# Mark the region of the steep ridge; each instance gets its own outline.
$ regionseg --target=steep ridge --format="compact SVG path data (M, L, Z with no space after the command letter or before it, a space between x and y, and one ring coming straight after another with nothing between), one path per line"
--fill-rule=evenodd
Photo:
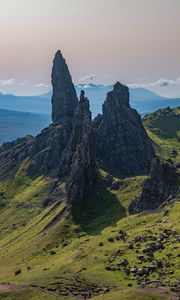
M107 94L107 98L103 105L103 114L96 117L94 121L94 127L96 128L97 142L96 144L97 148L97 157L100 163L105 169L114 174L124 176L130 176L128 175L147 173L150 169L151 161L154 156L154 152L152 144L144 128L140 117L136 111L129 106L129 89L125 86L118 82L117 82L114 87L113 91Z

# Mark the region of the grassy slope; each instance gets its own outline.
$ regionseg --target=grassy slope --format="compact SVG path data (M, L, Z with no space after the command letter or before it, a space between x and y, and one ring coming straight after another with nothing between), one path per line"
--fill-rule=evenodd
M109 271L104 268L109 264L108 259L115 257L110 265L116 265L119 260L127 258L131 266L144 266L148 263L139 264L136 251L137 247L129 250L128 245L137 235L147 235L147 230L151 229L154 236L159 237L159 233L165 228L170 228L180 233L180 202L176 203L169 208L169 217L163 216L163 211L157 211L152 214L127 216L127 207L133 196L139 195L144 177L135 177L126 179L120 191L105 190L100 183L96 195L90 199L89 204L82 209L76 208L71 215L67 212L63 214L65 204L56 203L45 209L41 205L50 188L50 179L40 177L35 180L25 177L24 172L28 163L27 160L21 167L14 180L0 183L0 208L0 282L9 282L19 284L36 284L35 291L0 293L0 299L29 299L75 299L71 295L76 291L83 292L92 287L95 295L101 287L102 290L110 286L113 291L95 299L151 300L168 299L168 297L155 295L151 292L144 292L137 289L137 283L132 275L126 276L122 270ZM172 264L171 268L172 274L168 274L164 280L157 272L149 276L151 280L161 279L165 285L173 284L180 276L180 272L177 268L178 260L178 249L174 243L174 239L171 236L164 250L155 253L155 259L170 260ZM162 148L165 142L171 147L172 141L150 132ZM127 231L127 241L116 240L119 229ZM160 155L169 156L169 149L165 146L166 150L159 150ZM138 250L140 254L147 243L141 243ZM14 277L14 272L19 269L23 270L20 275ZM166 257L168 253L174 253L171 258ZM114 242L109 242L108 237L114 238ZM95 206L97 194L99 200ZM61 297L57 294L56 290L61 293ZM101 176L105 176L105 172L101 172ZM120 254L116 254L120 248ZM59 221L55 222L57 216ZM131 288L126 287L131 284Z
M165 108L167 109L161 109L154 113L147 115L143 120L148 133L151 139L154 141L157 154L158 154L166 159L171 158L174 162L179 163L180 163L180 145L179 147L180 141L180 109L179 107L177 108L171 109ZM176 152L175 154L172 152Z
M14 215L21 213L22 219L26 218L29 208L25 211L13 206L11 213L8 217L8 226L13 229L5 236L0 240L0 263L1 267L0 278L0 282L7 282L23 284L36 284L38 289L44 287L52 289L53 294L58 287L62 294L66 295L67 291L74 285L79 292L87 289L86 284L90 286L95 283L97 289L101 287L113 286L119 288L126 288L130 282L135 289L137 285L135 280L125 276L122 270L114 272L105 270L105 266L108 264L107 260L116 254L118 249L125 251L120 257L116 257L116 261L127 258L131 265L138 264L137 255L134 250L128 250L128 243L137 235L144 235L149 227L153 226L153 233L158 236L158 231L162 231L162 228L172 228L179 231L178 212L179 202L172 208L169 217L163 217L163 212L158 212L154 214L150 214L139 217L135 216L126 216L125 212L127 206L133 195L137 195L142 177L127 179L121 191L120 192L110 191L106 199L106 204L101 213L96 218L92 218L88 223L82 218L77 225L72 217L68 213L61 220L48 229L44 230L49 223L63 210L64 203L54 210L50 207L41 211L30 219L25 226L17 225L17 228L13 228L11 222L14 222ZM119 241L109 242L108 237L116 237L120 229L125 230L128 234L127 242ZM173 240L164 251L156 254L157 258L162 257L167 260L166 254L172 251ZM174 266L174 275L165 278L173 282L180 275ZM179 250L173 250L174 254L172 260L176 266L177 260L176 256ZM41 190L39 193L39 204L40 206L45 191ZM25 190L25 195L31 193L32 185L30 184ZM14 277L14 271L20 268L23 272L18 276ZM33 299L33 292L26 292L28 299ZM111 205L112 197L116 199L117 202L115 206ZM1 212L1 220L6 214L6 210ZM18 194L12 199L12 203L18 199ZM44 179L38 178L36 186ZM158 299L152 297L148 294L147 299ZM62 245L65 239L67 242L67 246ZM98 246L100 242L104 243L102 247ZM51 299L54 295L49 295L47 299ZM108 207L108 198L111 204ZM30 202L29 198L24 203ZM159 277L156 273L155 279ZM140 295L140 291L135 293ZM21 299L19 295L16 299ZM44 189L47 188L45 183ZM101 224L98 228L97 224ZM30 266L30 270L26 269ZM69 295L66 299L70 299ZM126 299L133 299L133 297Z

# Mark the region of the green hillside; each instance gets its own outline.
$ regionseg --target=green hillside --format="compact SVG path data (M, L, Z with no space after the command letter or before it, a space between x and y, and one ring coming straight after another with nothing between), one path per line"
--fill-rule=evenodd
M143 121L149 135L152 140L154 141L155 145L156 152L161 156L166 159L168 159L169 158L178 163L180 162L180 126L180 107L177 107L177 108L170 109L172 108L167 108L161 109L144 117Z
M57 195L53 193L53 204L47 206L45 200L51 191L52 179L43 177L33 179L25 175L29 163L27 159L20 167L14 179L0 181L0 299L12 300L61 299L88 299L91 295L91 299L116 300L154 300L177 299L178 280L180 276L179 263L180 220L180 201L172 201L155 211L131 216L127 212L127 208L132 198L140 194L142 183L147 176L130 177L123 180L117 178L113 179L121 185L118 190L105 184L107 174L100 169L98 188L87 204L83 207L74 206L72 210L66 209L66 202L60 202ZM179 161L179 108L171 110L165 109L149 115L144 118L144 122L149 134L154 141L157 153L164 157ZM60 182L58 187L63 189L64 183ZM172 156L172 150L178 151L176 155ZM147 249L151 249L151 255L148 255ZM169 123L165 124L167 118Z

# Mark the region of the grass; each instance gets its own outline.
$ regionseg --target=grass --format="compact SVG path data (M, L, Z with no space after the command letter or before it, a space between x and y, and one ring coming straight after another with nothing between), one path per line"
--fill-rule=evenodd
M115 255L120 248L122 251L121 257L116 257L115 262L122 259L128 259L130 265L138 264L137 255L134 250L128 250L128 243L137 235L145 235L148 228L152 226L154 236L164 228L172 228L179 232L179 203L177 203L171 208L169 217L164 217L162 212L151 214L135 216L127 216L126 209L129 202L133 196L140 192L140 185L144 178L138 177L125 179L124 185L120 191L114 191L108 190L108 196L101 211L88 222L75 222L72 216L67 212L59 222L48 228L47 225L64 209L64 204L61 204L54 209L53 208L55 204L41 211L30 219L25 226L17 226L17 228L3 237L0 242L0 262L1 266L0 281L21 284L35 284L39 287L44 287L52 289L54 294L56 289L60 289L61 295L65 294L74 287L77 291L81 292L94 285L96 291L99 287L103 289L108 286L126 289L128 284L132 284L132 290L137 288L137 283L129 277L125 276L122 270L114 272L105 270L108 259ZM128 235L127 241L117 241L116 237L120 229L126 231ZM165 259L168 252L172 252L173 239L164 251L156 255ZM166 277L173 283L180 275L177 269L174 267L174 275ZM21 210L14 211L14 213L21 213L23 219L31 208L27 207L27 211ZM25 197L28 193L20 191L20 196L23 195L24 199L23 206L29 201L29 197ZM174 257L172 261L176 266L177 262L176 256L179 250L173 249ZM12 213L8 218L8 224L11 228L11 222L15 222ZM14 271L20 268L23 272L19 275L14 277ZM38 186L45 179L39 178L34 186ZM45 184L41 192L42 196L47 188ZM33 294L28 292L28 299L33 299ZM114 238L114 242L108 241L109 237ZM17 194L11 202L16 202ZM121 209L117 212L117 202ZM122 208L122 215L118 218L119 214ZM115 207L111 202L115 200ZM159 298L146 298L149 299L161 299ZM66 247L62 244L66 241ZM140 248L140 252L144 245L144 243ZM31 182L30 184L30 190L32 189ZM101 242L104 246L99 246ZM108 206L106 202L110 201ZM25 187L25 191L29 188ZM30 267L29 271L26 267Z
M43 299L53 300L57 299L56 296L49 294L47 294L43 292L36 291L32 291L30 292L9 292L0 294L0 299L4 300L30 300L45 300Z
M147 231L151 229L153 237L158 239L163 230L170 229L180 234L180 202L177 202L166 208L169 212L169 216L164 216L163 209L150 213L128 216L127 208L132 198L139 195L145 176L139 176L127 178L121 181L121 188L117 191L105 187L102 182L107 173L100 169L100 177L94 194L81 206L73 206L71 213L66 208L66 203L53 196L51 204L45 208L43 204L45 199L50 192L51 186L51 179L42 176L35 179L26 176L26 169L29 163L28 158L20 167L14 179L10 179L0 182L0 264L1 268L0 277L0 282L17 284L36 285L35 290L0 293L0 299L24 300L45 299L65 299L70 300L75 299L76 296L90 290L94 299L153 300L164 300L168 298L150 290L140 290L136 279L132 274L127 276L121 267L118 271L117 265L122 259L127 259L130 267L135 266L139 268L151 264L147 262L140 263L137 257L137 249L140 255L150 241L141 242L139 246L135 245L133 249L129 249L129 245L136 236L150 236ZM170 267L171 273L167 273L164 279L160 271L167 271L168 268L164 267L148 277L151 282L161 280L165 288L170 288L180 277L180 272L177 267L178 261L178 250L174 237L170 236L163 250L154 252L154 260L170 261ZM157 153L162 157L169 158L172 150L179 147L176 137L169 139L156 133L148 126L148 133L155 143ZM126 231L126 240L117 239L120 230ZM116 266L116 271L107 270L106 266ZM21 268L21 274L15 277L15 271ZM173 158L178 163L179 155ZM152 282L151 287L156 286ZM168 257L169 252L173 255ZM111 290L104 294L107 289Z
M144 117L143 121L149 136L152 140L154 142L156 153L160 156L165 159L170 159L176 163L180 163L180 153L179 155L180 149L179 145L180 143L180 107L171 109L169 108L161 109L155 112Z
M126 290L111 292L111 293L99 296L93 298L93 300L130 300L136 299L134 300L167 300L168 298L164 296L157 296L157 294L150 293L142 291L138 291L136 290L132 291L128 289L127 290L125 289Z
M159 109L159 110L144 117L143 121L146 127L148 128L157 135L163 138L172 139L176 138L178 141L180 137L180 107L176 107L178 108L167 108Z

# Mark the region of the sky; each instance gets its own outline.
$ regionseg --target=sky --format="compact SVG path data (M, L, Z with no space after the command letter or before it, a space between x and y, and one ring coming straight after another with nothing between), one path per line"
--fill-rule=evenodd
M0 92L19 94L38 94L46 92L51 89L50 77L53 57L56 51L60 49L67 61L75 84L82 83L94 83L111 84L117 81L135 86L142 86L170 96L180 96L180 36L179 32L180 26L180 0L0 0L0 39L1 43L0 60Z

